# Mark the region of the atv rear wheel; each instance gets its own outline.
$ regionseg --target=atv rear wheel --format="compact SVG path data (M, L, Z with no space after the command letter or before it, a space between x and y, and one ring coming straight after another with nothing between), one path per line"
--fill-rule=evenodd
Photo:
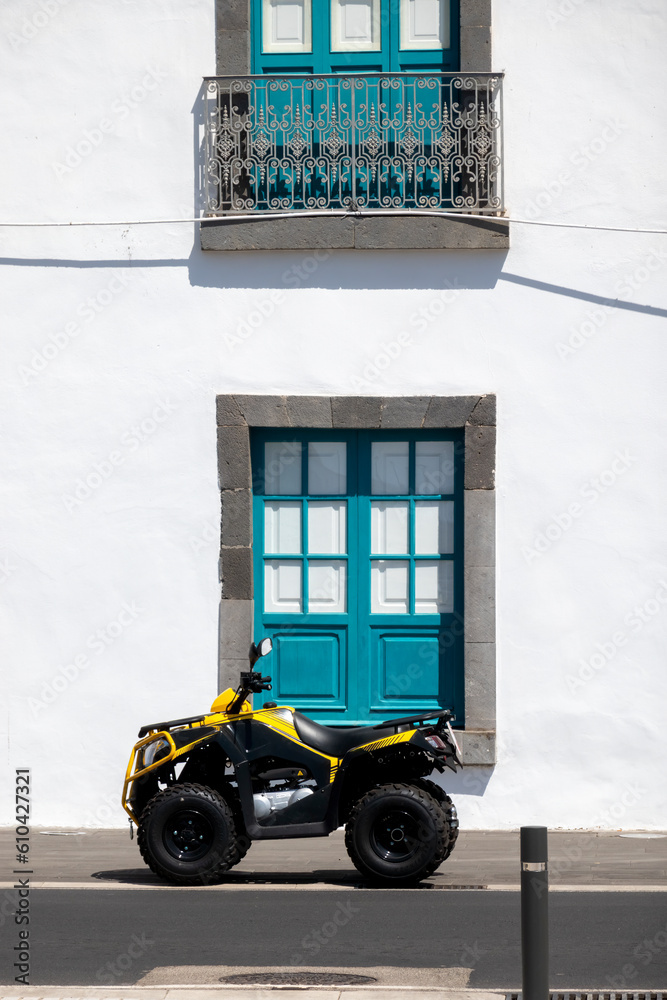
M238 836L231 808L219 792L198 784L184 783L173 785L155 795L147 804L140 817L138 833L138 843L143 859L158 876L178 885L199 885L217 882L224 873L240 861L244 853L242 839Z
M345 845L356 868L365 876L378 884L396 887L413 885L432 874L444 859L449 842L450 830L444 811L436 800L426 791L414 785L402 784L386 784L371 790L356 803L346 826Z
M451 799L446 793L443 788L432 781L427 779L416 779L412 783L428 793L436 800L443 810L449 827L449 842L443 860L446 860L452 852L456 843L459 833L459 823L456 808Z

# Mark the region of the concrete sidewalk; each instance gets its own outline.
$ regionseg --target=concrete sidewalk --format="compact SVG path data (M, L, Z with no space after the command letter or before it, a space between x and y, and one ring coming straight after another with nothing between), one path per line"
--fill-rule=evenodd
M105 987L22 987L18 989L0 986L0 997L4 1000L212 1000L217 994L223 1000L279 1000L303 1000L305 991L312 991L316 1000L402 1000L407 997L411 1000L505 1000L506 993L500 991L423 989L407 987L388 989L384 987L366 987L362 989L352 987L313 987L260 989L253 987L216 986L190 988L182 987Z
M0 1000L210 1000L214 992L224 1000L276 1000L301 1000L307 990L320 1000L506 1000L504 992L467 989L449 974L462 970L448 970L447 987L425 988L415 968L414 985L388 986L395 978L377 974L378 985L346 985L339 979L328 985L285 985L259 988L246 980L245 985L233 984L198 985L188 978L188 986L178 985L178 974L157 984L112 987L22 986L16 983L0 987ZM667 891L667 834L637 834L579 831L549 833L550 887L556 891ZM128 830L64 830L32 828L30 838L31 888L112 889L174 891L154 876L142 861L135 840L130 842ZM224 892L226 888L253 890L368 889L346 855L342 830L324 838L254 843L243 863L229 873L222 885L193 890L199 892ZM519 832L463 831L452 857L418 889L454 888L519 890ZM7 890L16 879L15 834L12 829L0 830L1 887ZM318 968L315 972L333 972L338 976L351 970ZM576 983L568 991L559 986L557 992L579 992ZM358 969L371 975L380 970ZM238 967L235 972L252 971ZM310 971L302 966L298 973Z
M577 831L549 833L549 857L550 887L555 890L573 888L667 890L667 834L639 834ZM75 830L32 828L30 842L31 886L110 888L158 888L166 885L154 876L141 859L136 840L130 841L128 830ZM350 888L364 883L348 857L342 830L324 838L255 842L241 864L229 872L222 887L207 887L200 891L218 891L226 886L255 888ZM519 888L519 831L462 831L452 856L422 886L436 888ZM15 835L13 829L1 829L0 838L1 887L13 884L15 864Z

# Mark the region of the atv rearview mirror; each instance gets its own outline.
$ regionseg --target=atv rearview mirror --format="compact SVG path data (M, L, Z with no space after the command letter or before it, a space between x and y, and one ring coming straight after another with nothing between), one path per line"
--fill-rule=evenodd
M249 657L251 669L260 657L263 657L272 651L272 640L269 638L263 638L259 644L252 643L249 652Z

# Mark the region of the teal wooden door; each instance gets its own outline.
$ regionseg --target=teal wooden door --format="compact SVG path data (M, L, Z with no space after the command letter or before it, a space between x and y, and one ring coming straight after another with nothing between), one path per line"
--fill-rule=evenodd
M453 141L448 132L453 100L440 74L459 68L459 0L252 0L251 62L254 79L251 88L251 112L247 126L249 148L252 152L249 182L252 202L274 210L333 208L438 207L450 185L449 166L443 171L442 150L451 150Z
M460 664L460 639L462 631L461 484L456 438L446 439L440 434L388 434L360 433L359 523L360 527L358 621L366 675L362 681L364 708L369 718L390 718L431 708L448 707L461 714Z
M461 443L458 435L439 432L360 432L267 430L253 432L253 536L255 591L255 637L270 635L274 644L271 667L276 701L291 704L324 724L366 724L430 708L449 707L462 719L462 496Z
M459 0L252 0L251 66L254 74L308 74L396 72L445 72L459 70Z

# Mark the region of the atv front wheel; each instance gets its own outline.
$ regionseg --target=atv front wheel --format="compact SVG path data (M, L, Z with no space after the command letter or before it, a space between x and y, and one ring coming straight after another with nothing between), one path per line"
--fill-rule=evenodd
M361 798L353 809L346 827L345 845L356 868L365 876L378 884L396 887L413 885L432 874L445 858L450 838L449 824L441 806L427 791L413 785L403 784L386 784L373 789Z
M198 885L216 883L224 873L240 861L243 855L242 842L238 836L231 808L219 793L209 788L193 783L174 784L155 795L147 804L141 815L138 831L138 843L143 859L158 876L178 885Z

